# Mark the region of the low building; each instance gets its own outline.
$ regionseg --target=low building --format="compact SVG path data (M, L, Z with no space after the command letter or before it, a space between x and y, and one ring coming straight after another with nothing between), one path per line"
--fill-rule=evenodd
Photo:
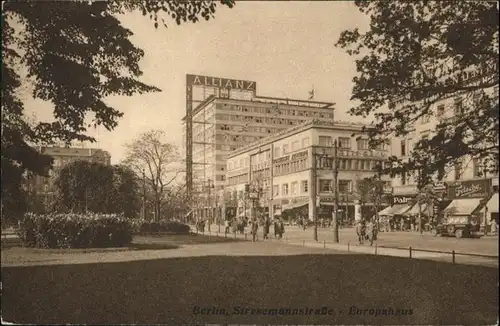
M375 175L374 167L386 161L388 156L388 147L383 146L375 150L369 149L367 137L362 134L364 125L345 122L331 122L312 120L252 143L228 154L227 163L226 183L224 191L224 203L228 218L243 214L256 214L255 209L249 212L248 208L254 208L272 216L280 214L287 216L290 211L295 211L292 215L304 217L314 220L315 214L320 217L331 218L334 204L334 194L332 161L336 150L338 167L339 210L341 218L354 219L355 207L360 198L357 185L362 180ZM390 180L385 176L381 176L386 191L390 193ZM371 202L361 203L365 207L374 206ZM334 145L335 140L338 145L335 151Z
M32 207L34 211L38 211L42 210L40 206L46 206L47 203L51 201L54 194L54 182L56 179L58 172L65 166L73 162L78 161L97 162L107 165L111 165L111 157L108 151L96 148L79 148L75 147L49 146L39 146L37 149L39 153L50 156L54 159L52 169L49 170L48 177L33 175L28 178L25 185L28 195L28 204Z

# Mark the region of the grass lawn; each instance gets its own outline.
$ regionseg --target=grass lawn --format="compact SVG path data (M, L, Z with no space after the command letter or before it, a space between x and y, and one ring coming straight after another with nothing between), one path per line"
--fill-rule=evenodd
M107 324L112 323L225 323L288 324L292 323L355 324L474 324L496 324L498 313L498 268L493 268L390 257L363 255L310 254L293 256L216 256L163 259L117 263L16 267L2 267L2 318L8 322L44 324L63 323ZM232 315L234 307L271 309L276 308L326 308L332 315ZM390 314L389 307L395 312L401 308L412 315L370 315L370 308ZM227 314L198 314L201 308L216 307L218 312ZM362 314L349 314L353 306Z

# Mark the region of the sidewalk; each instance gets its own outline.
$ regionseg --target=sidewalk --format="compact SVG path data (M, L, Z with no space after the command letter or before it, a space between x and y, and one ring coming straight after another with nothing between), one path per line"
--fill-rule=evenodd
M498 259L483 257L467 256L456 253L454 258L452 250L448 252L436 252L422 251L417 248L412 250L404 248L399 249L380 247L375 243L371 246L365 242L364 246L356 243L341 244L326 241L302 240L290 240L285 236L281 239L274 238L272 232L269 239L265 241L282 243L288 245L327 249L352 253L381 255L386 256L403 257L419 259L427 259L445 261L458 263L488 265L498 266ZM210 227L211 232L207 232L203 233L215 236L228 237L234 237L240 239L244 239L248 241L252 241L252 235L247 233L243 234L236 234L232 233L224 234L224 227L221 227L221 231L219 234L217 224ZM262 230L257 234L257 241L262 242ZM192 232L196 233L196 227L190 224Z

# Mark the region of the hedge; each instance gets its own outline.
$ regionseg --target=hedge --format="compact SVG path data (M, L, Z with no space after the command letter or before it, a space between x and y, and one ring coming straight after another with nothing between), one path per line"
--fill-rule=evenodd
M120 215L112 214L63 214L59 213L43 214L26 213L19 225L17 232L24 246L40 248L93 248L116 247L122 247L131 243L133 230L132 225L129 220Z
M187 234L190 233L190 227L187 225L179 222L173 221L161 220L163 221L157 222L141 221L140 226L138 231L142 233L159 233L163 232L168 233Z

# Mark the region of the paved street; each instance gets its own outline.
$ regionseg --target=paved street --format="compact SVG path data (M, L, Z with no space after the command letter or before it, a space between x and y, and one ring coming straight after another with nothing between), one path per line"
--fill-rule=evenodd
M467 238L459 239L452 237L446 237L434 236L428 233L421 234L417 232L380 232L379 238L376 242L378 246L384 246L398 248L404 248L421 249L451 252L453 250L459 253L469 253L498 256L499 248L497 236L488 236L477 239L469 239ZM287 226L285 230L283 241L291 243L300 243L304 241L307 243L313 243L313 228L309 228L304 230L296 226ZM340 244L356 246L358 242L354 228L339 229ZM331 229L323 228L318 228L318 242L332 243L333 234ZM211 231L215 234L218 230L218 225L211 225ZM259 229L259 238L262 238L262 229ZM275 233L271 227L271 238ZM244 232L249 233L250 229L247 227ZM222 233L225 228L221 228Z
M421 234L417 232L380 232L376 243L380 246L412 248L417 249L439 250L448 251L455 250L456 252L473 253L492 255L498 255L499 250L498 241L498 237L483 237L479 239L459 239L452 237L437 237L427 233ZM304 240L308 241L313 239L313 228L308 228L305 231L296 227L287 227L285 233L288 239L292 240ZM339 237L340 243L346 244L349 242L352 244L357 244L357 236L353 228L339 229ZM331 242L333 237L333 231L330 229L320 228L318 231L318 241L324 241Z

